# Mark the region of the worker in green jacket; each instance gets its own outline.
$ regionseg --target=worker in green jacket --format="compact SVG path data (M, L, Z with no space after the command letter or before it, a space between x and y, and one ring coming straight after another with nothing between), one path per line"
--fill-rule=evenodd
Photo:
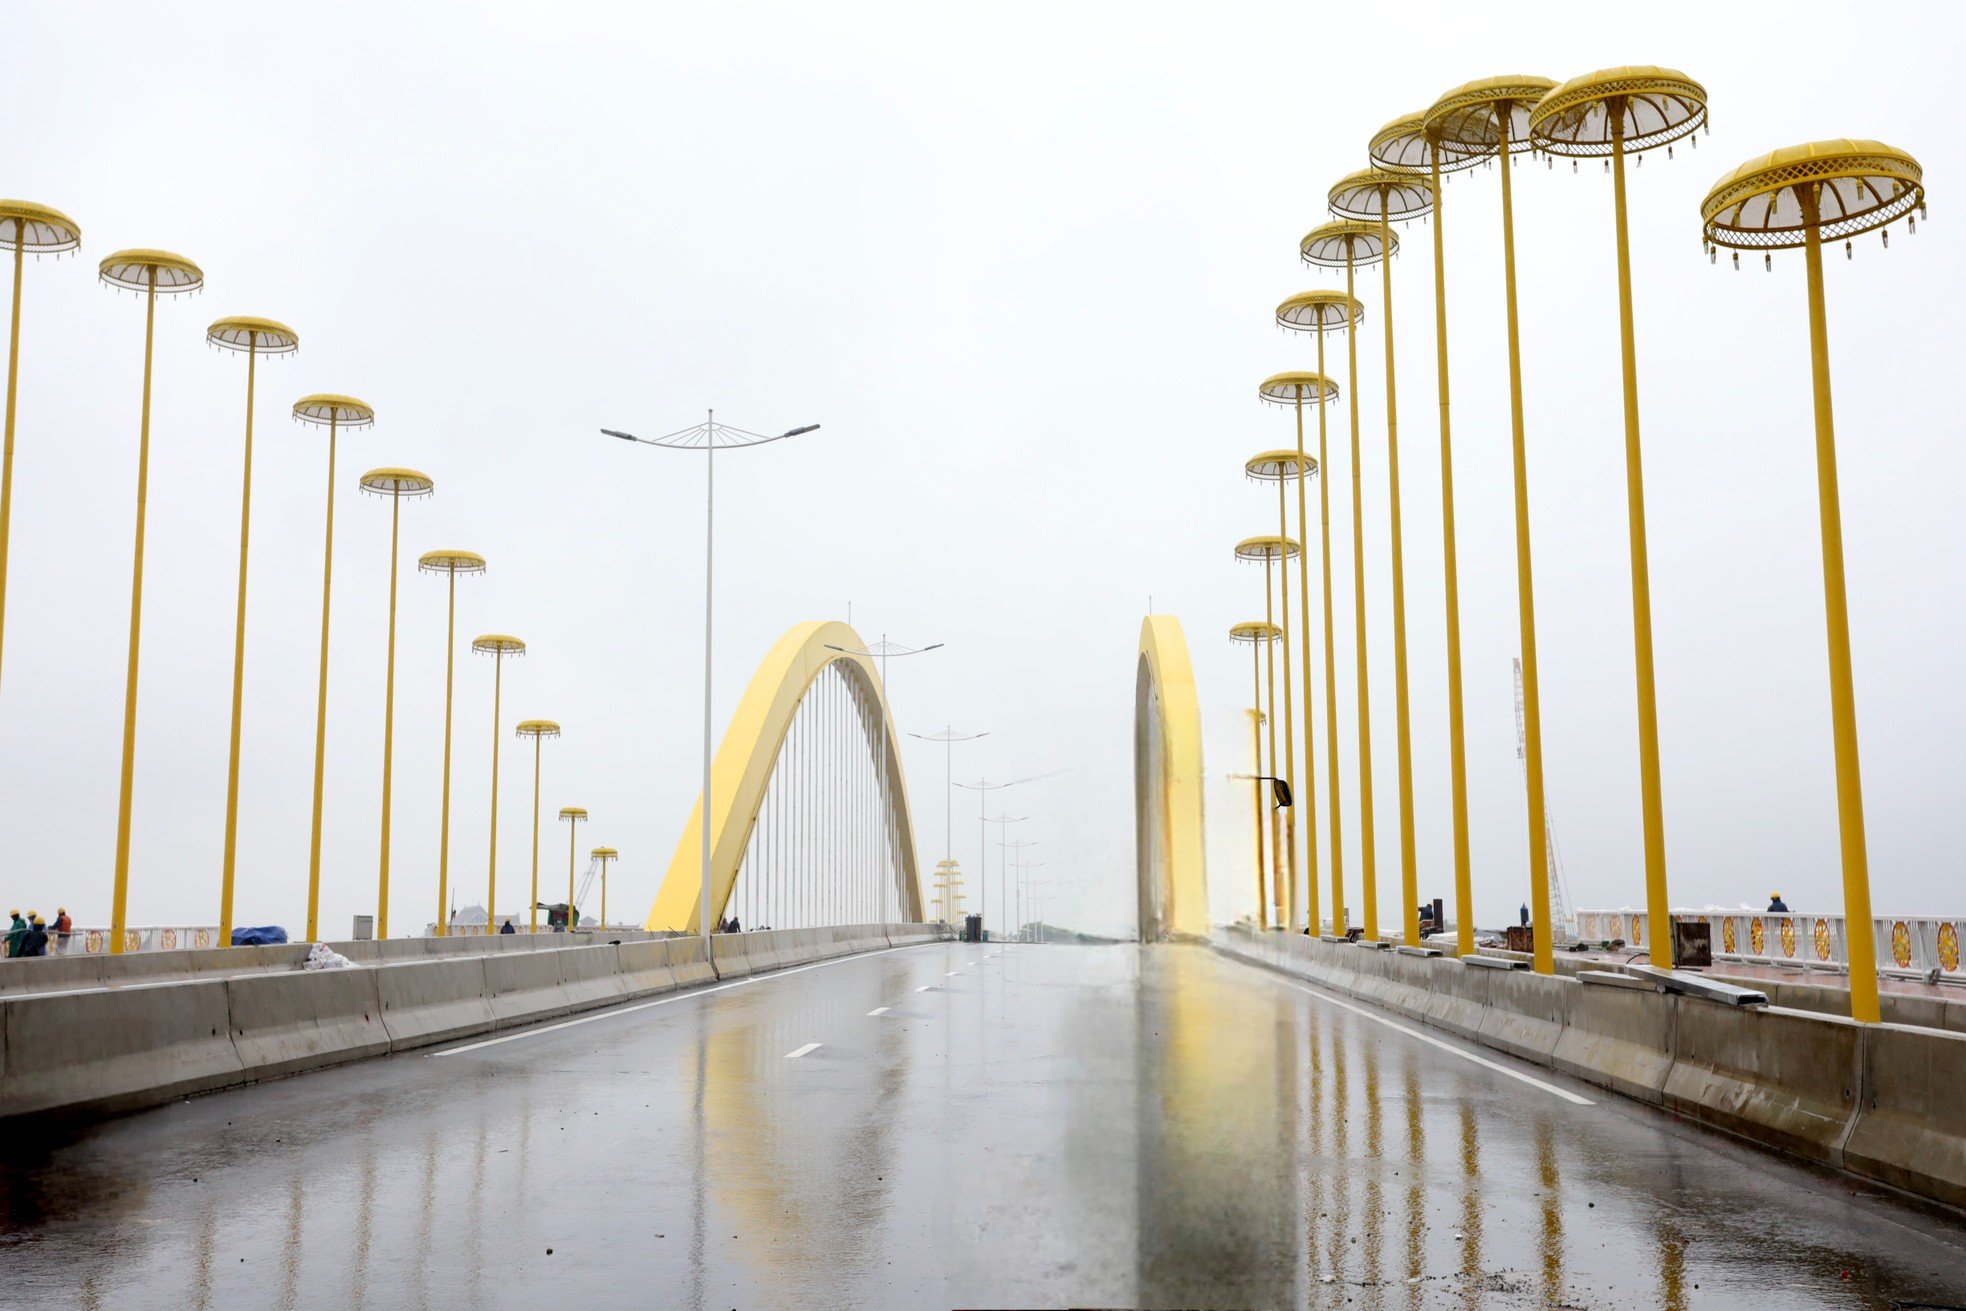
M6 958L12 958L19 954L20 945L28 930L27 922L17 908L9 911L11 924L5 936L5 947L4 954Z

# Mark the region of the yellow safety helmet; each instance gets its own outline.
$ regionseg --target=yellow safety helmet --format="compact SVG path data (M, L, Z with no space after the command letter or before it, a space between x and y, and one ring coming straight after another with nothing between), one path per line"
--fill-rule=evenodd
M29 917L33 924L39 926L45 924L44 919L38 914L34 914Z

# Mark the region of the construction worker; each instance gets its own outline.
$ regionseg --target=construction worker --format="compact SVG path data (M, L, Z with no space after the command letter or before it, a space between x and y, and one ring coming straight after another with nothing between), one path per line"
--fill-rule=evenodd
M57 955L67 955L72 933L73 921L64 907L58 907L57 916L51 930L54 935Z
M4 956L9 959L18 955L18 948L28 929L28 924L18 909L13 909L9 911L11 923L4 940Z
M1783 900L1780 891L1770 893L1770 904L1767 909L1767 913L1790 913L1789 909Z
M47 951L48 934L45 921L38 913L30 912L28 929L21 940L17 949L17 955L24 957L44 957Z

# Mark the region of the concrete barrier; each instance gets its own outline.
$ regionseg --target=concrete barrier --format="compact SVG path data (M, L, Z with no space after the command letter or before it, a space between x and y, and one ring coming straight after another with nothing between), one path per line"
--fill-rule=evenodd
M548 955L558 963L567 1008L576 1012L608 1005L625 999L630 994L630 984L618 958L621 949L605 942L597 944L570 947Z
M754 972L747 945L742 934L716 934L709 941L709 957L717 979L726 980L748 977Z
M614 950L624 984L624 999L655 995L675 990L679 986L675 973L668 963L669 944L657 941L643 941L634 943L625 943Z
M1862 1064L1863 1094L1856 1123L1843 1147L1842 1162L1851 1172L1959 1207L1966 1207L1966 1076L1966 1036L1888 1024L1864 1027Z
M566 1015L571 1009L562 980L558 954L516 950L484 957L483 966L489 990L489 1002L495 1028L511 1027Z
M1570 997L1566 1024L1553 1050L1551 1064L1555 1069L1642 1101L1658 1105L1673 1062L1672 1008L1661 992L1581 983ZM1464 973L1489 973L1468 968Z
M1489 1006L1491 977L1500 972L1464 965L1458 960L1450 962L1443 958L1433 969L1426 1014L1427 1022L1465 1039L1477 1041L1483 1017Z
M125 988L9 997L0 1003L4 1015L6 1059L0 1070L0 1118L54 1110L111 1112L154 1103L243 1081L242 1065L232 1043L225 981L213 980Z
M375 970L357 968L328 971L247 974L225 980L233 1044L245 1075L253 1079L266 1079L388 1052L391 1043L383 1021Z
M1567 1020L1569 999L1581 985L1572 980L1518 971L1494 971L1489 981L1490 1000L1476 1038L1482 1044L1539 1064L1549 1065ZM1452 969L1474 969L1457 963Z
M687 988L715 982L718 976L705 953L704 941L700 936L667 940L662 945L666 951L665 959L675 978L679 987Z
M1801 1156L1832 1165L1841 1165L1843 1142L1855 1117L1861 1076L1861 1026L1853 1021L1774 1008L1740 1008L1678 995L1670 999L1674 1013L1673 1065L1662 1089L1667 1109Z
M487 1032L495 1025L483 956L466 956L457 958L412 961L375 967L373 971L392 1052L438 1043Z

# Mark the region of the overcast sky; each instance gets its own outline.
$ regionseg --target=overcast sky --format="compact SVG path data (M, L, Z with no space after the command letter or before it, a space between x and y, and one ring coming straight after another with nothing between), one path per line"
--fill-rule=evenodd
M1260 612L1260 576L1230 559L1237 538L1274 529L1273 498L1240 476L1246 455L1291 440L1288 414L1257 405L1260 378L1312 364L1312 342L1273 327L1280 298L1341 280L1298 264L1296 244L1379 125L1474 77L1658 61L1701 79L1712 95L1712 135L1630 178L1667 833L1674 902L1841 908L1801 255L1709 267L1697 207L1715 177L1768 149L1830 136L1876 137L1917 155L1933 188L1932 223L1827 268L1873 899L1880 911L1961 911L1965 457L1950 384L1962 356L1955 80L1963 23L1951 5L1844 6L1615 8L1499 23L1463 5L1412 5L1384 22L1319 6L565 4L51 5L10 13L0 63L9 109L0 192L59 207L83 226L82 257L27 265L0 739L0 898L106 923L113 865L142 344L142 302L96 284L95 262L118 247L162 246L201 263L208 290L159 304L131 923L215 923L222 847L245 361L202 343L217 316L266 314L298 330L300 354L260 368L237 921L302 927L307 869L325 440L285 415L304 392L352 392L379 418L341 443L323 927L373 909L380 787L388 505L352 494L363 469L397 463L428 471L437 495L403 509L393 911L399 933L433 914L443 693L443 583L410 567L430 547L480 550L490 573L460 584L459 637L510 631L531 647L506 677L506 719L552 716L543 801L589 808L591 842L620 848L614 906L651 902L696 792L701 646L702 461L602 439L598 426L662 432L717 413L761 431L820 421L820 432L720 464L718 726L773 639L798 620L847 617L868 637L947 647L892 669L900 727L991 733L956 754L959 779L1065 772L1004 794L1054 891L1050 920L1121 933L1132 928L1131 707L1137 629L1149 602L1185 625L1204 699L1214 914L1249 907L1244 654L1225 629ZM1574 899L1592 907L1643 899L1609 178L1534 162L1515 174L1528 436L1549 800ZM1510 667L1517 648L1496 172L1447 188L1450 320L1473 848L1479 919L1499 922L1528 894ZM1420 893L1452 896L1429 229L1415 225L1394 268ZM1372 281L1359 370L1382 908L1395 920L1398 848L1379 289ZM460 656L451 870L465 902L483 885L492 668ZM1331 469L1349 863L1358 849L1351 679L1349 467L1340 405ZM529 762L507 737L500 874L527 871ZM940 856L942 752L916 743L906 762L928 863ZM975 795L957 794L957 858L975 865Z

